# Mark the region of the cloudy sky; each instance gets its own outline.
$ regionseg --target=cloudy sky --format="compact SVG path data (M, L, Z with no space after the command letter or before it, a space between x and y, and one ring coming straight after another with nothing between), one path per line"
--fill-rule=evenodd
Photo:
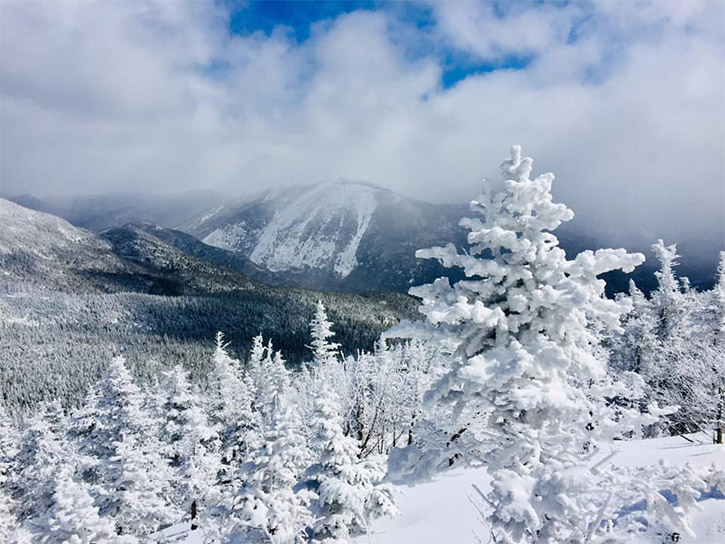
M204 187L240 195L282 183L315 182L343 177L370 181L428 201L462 202L476 195L482 177L494 177L511 144L520 142L538 170L556 173L555 197L568 203L588 226L665 235L672 231L723 233L725 212L725 1L652 1L341 3L260 3L159 1L1 1L0 6L0 190L3 194L32 193L38 195L120 191L171 192Z

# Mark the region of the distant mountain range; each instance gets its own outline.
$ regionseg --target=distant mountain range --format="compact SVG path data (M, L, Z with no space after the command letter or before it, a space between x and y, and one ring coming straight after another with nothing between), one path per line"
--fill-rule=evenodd
M107 239L114 236L113 229L125 227L139 234L143 232L197 258L232 269L266 284L305 287L319 290L357 292L388 290L406 293L410 286L429 282L444 274L459 279L457 271L444 270L437 262L415 259L415 249L450 243L465 249L465 231L458 226L460 218L470 213L466 204L454 205L434 204L410 198L368 183L349 181L338 181L313 185L293 185L263 192L252 197L236 200L214 193L190 193L168 196L110 195L40 199L25 196L13 199L26 206L55 213L76 225L100 232ZM715 232L712 240L683 240L678 248L683 255L680 274L688 277L695 287L703 289L713 285L719 252L725 243ZM556 231L562 247L571 255L583 250L623 245L602 232L588 232L577 225L565 224ZM648 253L648 261L631 276L645 292L655 287L656 260ZM609 294L628 289L629 277L620 274L606 276ZM647 252L654 239L625 244L630 250Z

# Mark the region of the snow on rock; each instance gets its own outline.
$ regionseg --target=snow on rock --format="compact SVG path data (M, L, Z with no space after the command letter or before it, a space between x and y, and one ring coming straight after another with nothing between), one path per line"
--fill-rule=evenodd
M356 254L376 207L375 188L364 184L336 183L319 185L301 195L289 206L277 212L260 236L257 244L250 257L254 263L274 271L310 268L314 269L331 267L338 277L347 277L357 264Z
M206 244L230 251L236 251L239 240L242 240L248 235L246 221L240 221L242 222L226 225L213 231L201 240Z

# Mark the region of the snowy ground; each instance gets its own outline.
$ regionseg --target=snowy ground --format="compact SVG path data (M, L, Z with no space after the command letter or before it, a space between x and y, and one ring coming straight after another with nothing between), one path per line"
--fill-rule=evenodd
M483 489L487 489L488 479L485 468L453 471L443 474L434 481L407 487L400 487L397 499L401 514L398 518L378 521L373 526L372 534L357 538L354 542L358 544L432 544L451 543L460 544L475 543L488 541L488 537L469 498L474 483ZM616 448L621 451L611 460L619 465L642 466L656 463L661 459L676 465L706 466L715 463L721 466L725 465L725 446L712 445L710 436L703 434L687 435L695 444L679 437L617 443ZM703 510L696 514L693 526L698 534L696 541L682 536L680 543L715 544L725 544L725 500L708 500L701 503Z
M394 519L379 520L373 524L371 534L355 538L354 544L475 544L488 541L486 533L469 498L473 483L486 490L488 480L485 469L462 469L444 473L432 481L409 486L399 486L397 500L401 515ZM687 435L691 442L681 437L672 437L650 440L616 443L616 448L619 452L612 461L619 465L642 466L656 463L661 459L676 465L708 466L714 463L720 466L725 466L725 446L712 445L710 436L703 434ZM695 540L682 535L679 544L725 544L725 500L711 500L701 502L702 510L695 514L693 526L698 535ZM195 544L203 540L197 536L189 538L181 527L167 533L175 533L176 537L162 542L183 542L187 544Z

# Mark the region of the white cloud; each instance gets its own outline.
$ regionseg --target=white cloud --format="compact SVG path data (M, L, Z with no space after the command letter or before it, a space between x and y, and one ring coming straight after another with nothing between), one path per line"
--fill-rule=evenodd
M648 236L666 235L675 229L702 232L722 229L725 213L725 69L723 65L723 3L642 3L605 2L595 9L576 2L564 8L516 8L502 20L493 20L489 6L472 3L436 3L434 29L416 30L384 12L356 12L316 24L308 41L298 44L284 27L269 35L229 36L225 14L208 2L143 2L59 3L2 2L1 44L0 179L4 193L99 192L113 190L175 191L204 186L243 194L282 182L309 182L341 176L372 181L423 199L460 202L474 196L482 176L492 176L511 143L522 143L539 168L556 172L555 194L575 209L585 226L646 231ZM442 62L436 53L449 46L474 59L532 53L534 62L525 70L472 75L449 90L441 87ZM434 41L430 54L410 58L410 45L400 41L411 38ZM579 38L569 44L572 24Z

